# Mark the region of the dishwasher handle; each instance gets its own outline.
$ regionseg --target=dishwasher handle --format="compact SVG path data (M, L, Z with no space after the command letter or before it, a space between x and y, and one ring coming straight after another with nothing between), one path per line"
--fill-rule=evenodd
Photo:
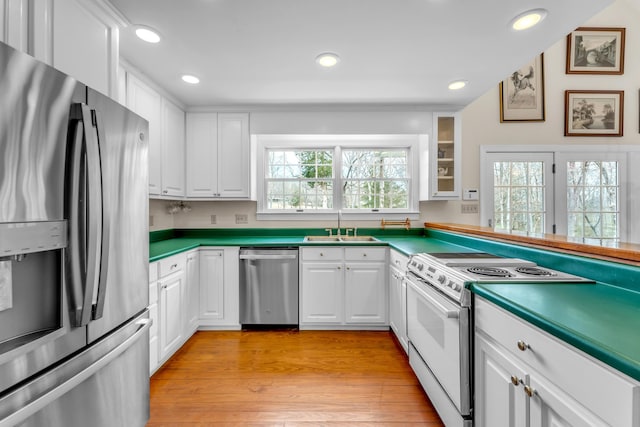
M239 259L244 260L289 260L296 259L298 255L292 254L293 255L279 254L240 254Z

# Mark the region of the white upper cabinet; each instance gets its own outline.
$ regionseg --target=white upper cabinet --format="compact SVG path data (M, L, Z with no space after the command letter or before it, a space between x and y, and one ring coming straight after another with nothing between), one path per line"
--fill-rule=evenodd
M161 195L166 196L180 197L184 195L184 183L185 179L184 174L185 138L185 115L184 111L163 97L162 104L162 157L161 164L162 190Z
M95 7L89 8L86 2L79 2L75 0L53 1L53 43L52 66L70 75L104 94L117 97L118 29L114 22L110 22Z
M186 194L187 197L200 197L204 198L213 197L217 192L217 166L218 162L217 145L217 113L187 113L186 150L186 181L187 185Z
M149 122L149 139L148 143L149 149L148 155L149 167L149 195L161 195L161 178L162 138L161 134L162 128L162 97L155 91L146 85L132 74L128 72L127 79L127 106Z
M126 81L126 92L127 106L149 122L149 196L157 198L182 198L184 194L185 118L185 114L183 110L158 92L142 81L131 72L127 72Z
M29 0L0 0L0 40L16 49L24 52L28 52L29 30L28 20L29 12Z
M81 0L0 0L0 40L19 50L27 53L107 95L117 99L118 51L119 27L123 24L116 13L107 2L101 2Z
M221 198L236 199L247 199L250 195L249 115L245 113L187 113L186 172L186 196L190 198L215 199Z
M249 168L250 164L249 151L250 146L249 133L249 115L245 113L219 113L218 118L218 189L219 197L244 198L249 198Z
M421 164L421 173L427 173L426 177L421 177L420 200L446 200L459 199L461 191L461 119L459 113L433 113L433 130L426 147L427 152L423 159L427 164Z

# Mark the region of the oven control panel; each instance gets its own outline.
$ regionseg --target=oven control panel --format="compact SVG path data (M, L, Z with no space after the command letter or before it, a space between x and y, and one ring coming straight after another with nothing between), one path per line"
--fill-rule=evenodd
M408 267L408 270L424 282L438 289L456 301L460 302L464 298L463 293L465 279L457 274L452 269L446 268L431 264L424 260L418 255L411 257Z

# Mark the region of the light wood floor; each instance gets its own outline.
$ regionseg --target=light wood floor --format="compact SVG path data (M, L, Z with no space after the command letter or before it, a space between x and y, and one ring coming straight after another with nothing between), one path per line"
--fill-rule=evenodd
M292 331L268 331L198 332L151 378L151 415L148 427L173 426L306 426L444 426L414 375L403 352L389 332Z

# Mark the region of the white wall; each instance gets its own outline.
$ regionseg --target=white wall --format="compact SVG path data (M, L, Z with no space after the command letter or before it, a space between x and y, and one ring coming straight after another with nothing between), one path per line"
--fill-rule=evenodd
M566 39L561 40L545 52L545 87L546 121L538 123L500 123L498 85L462 110L463 138L462 188L479 188L479 146L484 145L507 144L640 144L639 123L640 54L640 8L625 0L618 1L583 25L594 27L626 27L625 74L620 76L588 75L565 75ZM294 111L285 107L278 111L251 111L251 133L431 133L431 111L447 111L447 107L390 109L372 107L368 110L338 107L329 112L325 110ZM581 89L625 90L624 136L604 138L584 137L564 137L564 91ZM166 201L150 201L150 215L154 217L151 230L170 228L238 227L243 226L256 228L285 227L328 227L334 224L324 222L256 221L256 202L191 202L192 212L170 215L166 213ZM412 222L413 227L419 227L426 221L479 224L479 214L461 214L461 201L420 202L420 219ZM235 225L235 214L248 214L248 225ZM358 227L378 227L379 221L357 221ZM217 224L211 225L211 215L216 215Z
M566 57L566 39L562 39L544 53L546 118L545 122L518 123L520 122L500 123L498 81L494 88L469 105L462 111L463 137L463 187L478 186L480 177L479 170L479 149L481 145L507 144L511 145L542 144L606 145L613 146L625 144L640 144L639 121L640 57L637 53L640 49L640 8L632 5L626 0L618 0L602 12L583 25L587 27L626 27L625 67L623 75L570 75L565 73ZM625 99L624 108L623 137L564 137L564 90L588 90L624 90ZM464 223L478 224L479 216L473 215L458 219ZM470 219L476 222L465 222Z

